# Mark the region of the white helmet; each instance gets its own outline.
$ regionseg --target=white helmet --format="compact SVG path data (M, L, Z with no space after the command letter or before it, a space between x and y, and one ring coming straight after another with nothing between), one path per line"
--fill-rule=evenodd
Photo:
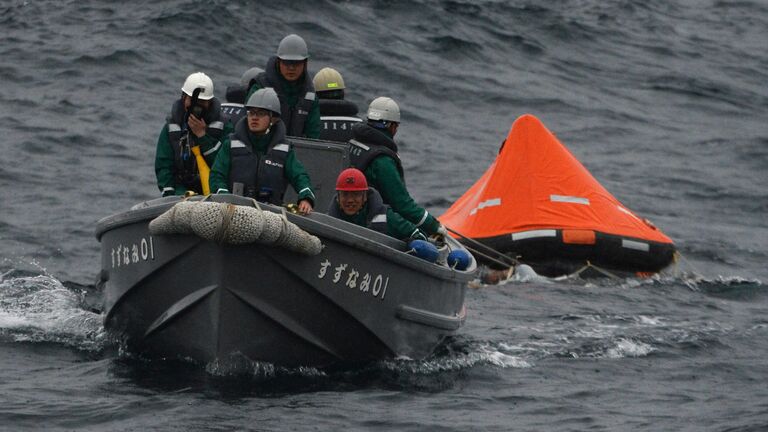
M198 98L201 100L211 100L214 96L214 88L212 80L205 74L201 72L197 72L188 76L184 83L183 87L180 89L187 95L192 97L194 92L197 88L202 88L202 90L199 94Z
M400 123L400 110L398 104L392 99L388 97L378 97L370 103L367 113L367 119L377 121L388 121L398 123Z

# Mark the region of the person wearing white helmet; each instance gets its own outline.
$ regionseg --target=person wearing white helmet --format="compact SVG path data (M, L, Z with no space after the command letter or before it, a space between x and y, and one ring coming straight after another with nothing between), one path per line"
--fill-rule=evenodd
M350 164L365 174L368 184L379 191L385 203L405 219L430 235L437 234L445 236L447 231L434 216L415 202L406 189L403 169L394 138L400 123L400 110L398 104L390 97L378 97L370 103L367 113L367 121L353 126L352 131L353 137L350 141Z
M277 205L283 204L283 198L289 182L297 193L298 208L300 213L309 214L313 209L315 198L310 179L303 166L296 156L292 146L286 139L285 126L280 117L281 107L278 96L272 88L258 89L251 95L245 105L248 114L235 125L234 132L224 139L222 147L211 170L210 181L210 191L217 193L233 193Z
M345 100L345 85L342 75L336 70L326 66L313 77L313 84L318 98L321 117L321 126L320 139L334 141L347 142L352 136L351 130L353 125L362 121L357 115L358 108L355 103Z
M312 81L307 70L309 56L306 42L299 35L291 34L281 40L278 46L277 55L268 59L264 72L257 76L247 95L246 100L258 89L270 87L276 91L281 103L281 118L286 127L287 135L300 137L319 138L321 128L319 106Z
M157 142L155 165L157 184L163 196L176 195L183 195L189 191L201 194L203 190L196 159L192 152L193 147L198 146L208 166L212 164L221 145L221 138L228 130L220 119L220 102L214 95L213 81L203 72L196 72L187 77L181 89L181 97L175 101Z

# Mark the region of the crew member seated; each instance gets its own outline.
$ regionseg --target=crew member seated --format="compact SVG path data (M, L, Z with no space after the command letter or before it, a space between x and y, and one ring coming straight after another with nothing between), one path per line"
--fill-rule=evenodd
M203 186L200 176L200 169L206 170L214 161L221 144L220 139L226 134L225 125L220 118L220 102L214 95L213 82L205 73L197 72L188 76L181 89L182 96L174 102L171 112L158 138L156 149L155 169L158 187L163 196L176 195L183 195L189 191L199 194L203 194ZM204 160L205 167L197 166ZM197 151L201 154L201 158L196 155Z
M336 184L337 193L328 211L329 215L348 222L380 232L401 240L408 241L416 239L426 240L426 235L413 224L407 221L384 204L380 194L373 188L369 188L365 176L361 171L354 168L349 168L342 171L338 177Z
M280 118L280 102L277 95L272 88L258 90L250 96L245 106L248 115L236 123L234 132L224 139L220 152L211 170L210 179L210 191L217 193L232 193L249 197L272 204L281 205L288 182L292 185L298 196L298 211L302 214L309 214L313 209L315 198L309 177L300 161L296 157L292 145L286 139L286 129Z
M320 108L321 122L320 139L334 141L345 142L352 138L351 128L354 124L363 121L357 116L358 110L357 105L344 99L345 95L345 83L340 73L332 68L327 67L320 70L314 77L313 81Z
M245 117L246 113L244 106L246 95L250 87L254 82L256 78L264 70L258 67L252 67L244 72L240 80L240 84L227 87L226 96L226 102L222 104L221 111L221 120L226 124L235 125L241 118Z
M239 84L227 87L226 96L227 102L243 105L246 100L246 94L255 81L256 77L265 70L258 67L252 67L245 71L241 76Z

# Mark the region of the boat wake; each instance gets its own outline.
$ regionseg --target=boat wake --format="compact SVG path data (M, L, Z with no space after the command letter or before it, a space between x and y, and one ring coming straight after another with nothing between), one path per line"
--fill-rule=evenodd
M83 307L86 292L76 292L64 286L59 280L47 275L20 275L14 269L5 273L0 273L0 339L16 342L46 342L60 344L80 350L91 352L103 350L105 344L105 334L100 315Z
M682 272L678 271L657 273L647 277L622 277L603 274L600 278L590 277L583 277L579 274L556 277L548 277L537 274L528 266L522 265L524 271L515 273L495 284L484 284L479 281L473 281L474 288L480 288L509 285L534 284L566 284L580 286L593 286L621 288L632 288L652 286L674 286L683 285L694 291L713 293L732 291L742 293L752 291L757 294L766 288L763 282L758 279L736 276L725 276L719 275L713 278L708 278L694 272Z
M416 361L409 359L399 359L381 362L382 368L423 375L464 370L487 365L503 368L527 368L533 366L516 353L507 352L491 343L483 341L467 341L460 338L450 342L432 356L424 360Z
M224 359L218 359L205 365L205 370L209 375L221 377L248 376L257 380L267 380L283 378L291 376L296 377L331 379L338 378L342 375L348 378L357 375L369 375L373 373L395 374L399 376L428 376L443 373L460 371L486 365L504 368L531 368L531 364L520 357L509 353L485 342L475 343L459 339L444 344L430 357L418 361L405 357L360 364L350 364L325 368L304 367L288 368L264 362L252 361L242 356L234 355Z

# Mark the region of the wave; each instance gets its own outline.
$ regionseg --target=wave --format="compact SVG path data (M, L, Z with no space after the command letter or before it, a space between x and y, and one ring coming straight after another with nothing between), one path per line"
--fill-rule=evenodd
M145 64L148 60L140 50L132 49L114 49L98 54L87 54L76 57L72 62L79 68L85 68L97 66L119 67L134 66ZM64 71L61 73L74 73Z
M36 343L54 343L89 352L101 351L105 345L105 334L100 315L82 307L85 292L75 292L65 287L59 280L47 275L27 276L14 276L17 272L13 270L0 274L0 337L13 342Z

